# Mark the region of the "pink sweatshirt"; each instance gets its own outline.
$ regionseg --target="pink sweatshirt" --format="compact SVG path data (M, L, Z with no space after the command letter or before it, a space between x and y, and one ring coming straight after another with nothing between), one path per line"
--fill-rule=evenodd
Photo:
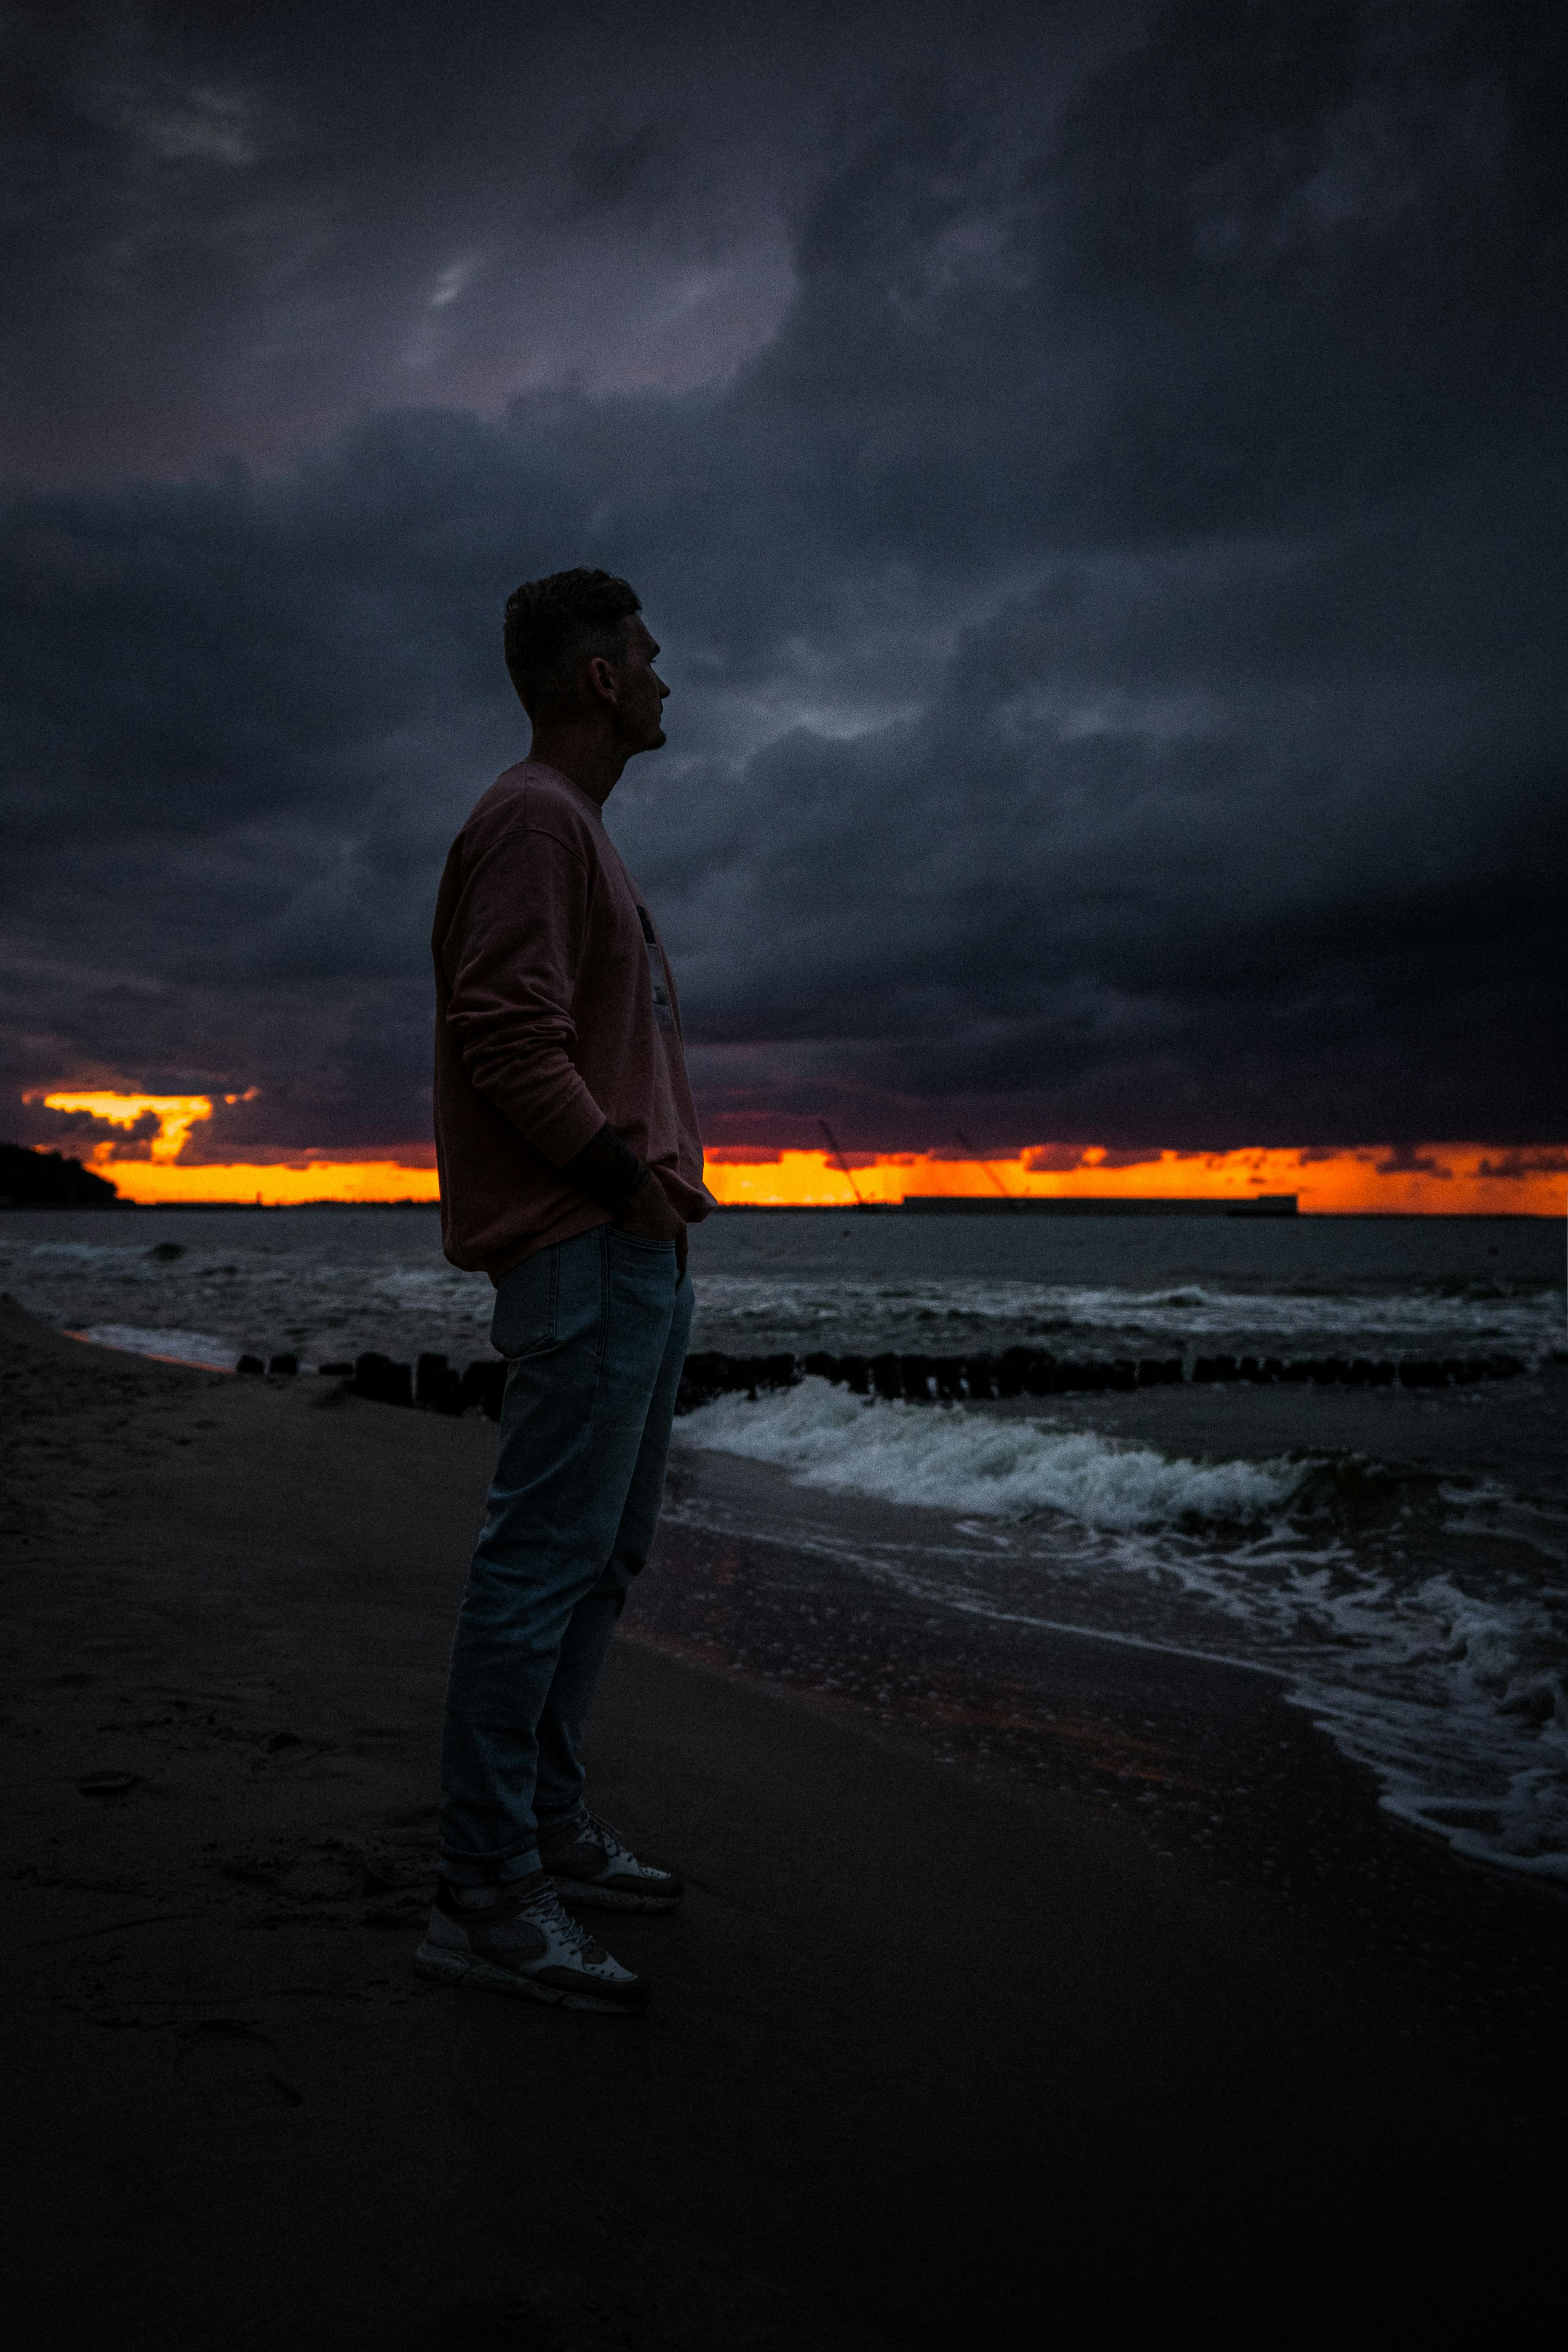
M506 771L478 803L452 845L439 887L433 937L437 993L435 1117L445 1255L457 1265L498 1276L533 1253L610 1221L610 1213L561 1171L607 1122L635 1154L651 1166L679 1213L693 1223L713 1205L702 1184L703 1152L686 1071L675 988L644 898L606 835L596 803L554 769L528 761Z

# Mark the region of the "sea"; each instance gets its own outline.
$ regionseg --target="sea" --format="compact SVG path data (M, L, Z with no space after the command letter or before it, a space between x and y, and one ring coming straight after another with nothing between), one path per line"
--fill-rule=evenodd
M954 1659L983 1681L998 1654L971 1640L981 1625L1005 1638L1013 1702L1028 1688L1027 1656L1067 1637L1268 1673L1346 1756L1371 1770L1387 1811L1476 1861L1568 1883L1568 1452L1549 1441L1568 1400L1563 1225L1514 1218L1049 1218L747 1212L718 1214L692 1234L696 1348L730 1353L995 1353L1017 1344L1068 1356L1511 1356L1526 1367L1515 1379L1441 1393L1342 1392L1331 1427L1300 1391L1150 1391L1147 1394L944 1404L866 1400L814 1377L778 1391L720 1396L678 1422L666 1524L708 1544L741 1535L769 1546L776 1675L804 1690L855 1690L849 1627L899 1617L900 1643L933 1687ZM370 1349L404 1360L435 1349L459 1366L489 1356L489 1284L445 1264L434 1211L407 1208L0 1213L0 1286L37 1316L100 1344L232 1371L240 1355L296 1357L303 1377Z

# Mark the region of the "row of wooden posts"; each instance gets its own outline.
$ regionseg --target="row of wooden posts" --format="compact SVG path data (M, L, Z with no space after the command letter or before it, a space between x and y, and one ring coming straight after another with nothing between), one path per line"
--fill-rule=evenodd
M1180 1383L1334 1386L1430 1390L1520 1375L1529 1368L1520 1358L1504 1354L1461 1358L1276 1357L1219 1353L1194 1357L1071 1359L1018 1347L994 1354L938 1356L905 1353L736 1356L710 1350L690 1354L683 1370L677 1410L691 1410L723 1393L756 1394L789 1388L805 1377L822 1378L863 1397L928 1403L1047 1397L1064 1393L1130 1391ZM371 1401L456 1414L477 1408L498 1420L507 1369L505 1360L493 1357L456 1369L443 1353L423 1352L413 1366L368 1350L351 1362L323 1364L320 1372L341 1379L350 1392ZM241 1357L237 1369L243 1373L293 1377L299 1369L295 1356Z

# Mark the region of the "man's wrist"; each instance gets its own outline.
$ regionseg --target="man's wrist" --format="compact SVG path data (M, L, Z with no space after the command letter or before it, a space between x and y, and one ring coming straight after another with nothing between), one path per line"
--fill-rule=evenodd
M652 1170L636 1155L606 1121L591 1141L564 1164L562 1172L600 1205L618 1215L652 1176Z

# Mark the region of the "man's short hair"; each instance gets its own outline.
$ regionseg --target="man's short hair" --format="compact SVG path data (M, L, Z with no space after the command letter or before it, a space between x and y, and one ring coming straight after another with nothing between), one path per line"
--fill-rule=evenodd
M520 699L534 719L572 706L583 659L598 656L616 662L625 658L625 624L641 610L640 600L626 580L596 569L575 568L521 584L509 599L505 611L504 650L506 664Z

